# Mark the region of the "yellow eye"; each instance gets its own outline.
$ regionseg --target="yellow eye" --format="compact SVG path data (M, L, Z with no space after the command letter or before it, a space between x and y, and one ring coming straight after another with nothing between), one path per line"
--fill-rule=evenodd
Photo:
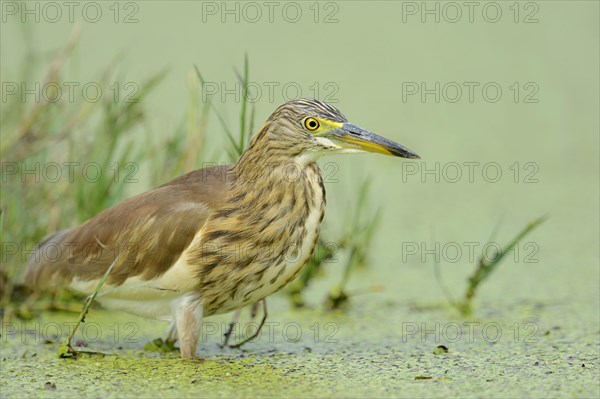
M305 118L304 124L307 130L308 129L310 131L314 131L318 129L320 127L320 123L314 118L310 117L306 119Z

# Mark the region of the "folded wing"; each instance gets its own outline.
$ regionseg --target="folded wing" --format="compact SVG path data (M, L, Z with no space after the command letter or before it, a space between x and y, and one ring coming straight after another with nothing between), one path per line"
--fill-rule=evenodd
M37 290L67 286L75 277L80 281L92 281L101 278L109 266L117 260L106 283L116 287L131 277L138 277L144 280L151 280L164 274L174 265L213 212L222 204L231 180L228 166L217 166L191 172L157 188L126 200L104 211L75 228L63 230L45 239L29 259L26 272L26 284Z

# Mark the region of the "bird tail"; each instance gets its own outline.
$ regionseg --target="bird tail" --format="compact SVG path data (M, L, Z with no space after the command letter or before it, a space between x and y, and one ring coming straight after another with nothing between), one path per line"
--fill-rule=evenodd
M68 249L64 244L64 240L73 229L65 229L49 235L44 238L30 256L26 267L25 276L25 285L36 291L48 289L57 287L60 281L67 279L68 270L66 268L66 262Z

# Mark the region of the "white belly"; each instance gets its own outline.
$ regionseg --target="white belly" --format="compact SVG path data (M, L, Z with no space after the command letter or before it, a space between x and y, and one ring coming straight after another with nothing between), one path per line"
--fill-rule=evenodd
M126 279L123 283L117 286L105 283L95 299L106 308L120 310L147 317L170 320L173 307L181 298L191 292L196 286L195 274L190 266L185 262L186 256L181 256L174 266L158 278L146 281L137 276ZM70 288L87 295L93 293L99 283L99 279L88 281L83 281L76 278L70 284Z

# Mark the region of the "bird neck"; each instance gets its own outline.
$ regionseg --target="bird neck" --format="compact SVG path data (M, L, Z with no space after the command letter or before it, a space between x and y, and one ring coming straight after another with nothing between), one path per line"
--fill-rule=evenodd
M255 209L264 205L273 209L280 208L285 209L289 204L304 203L309 209L324 200L324 188L319 168L314 159L305 156L306 152L291 138L273 135L267 123L256 136L231 170L233 183L230 189L229 198L232 202L244 203L243 208L249 210Z
M232 169L238 180L255 181L259 179L280 180L293 180L301 175L304 169L316 167L316 157L312 156L309 150L292 137L278 132L276 126L267 123L257 134Z

